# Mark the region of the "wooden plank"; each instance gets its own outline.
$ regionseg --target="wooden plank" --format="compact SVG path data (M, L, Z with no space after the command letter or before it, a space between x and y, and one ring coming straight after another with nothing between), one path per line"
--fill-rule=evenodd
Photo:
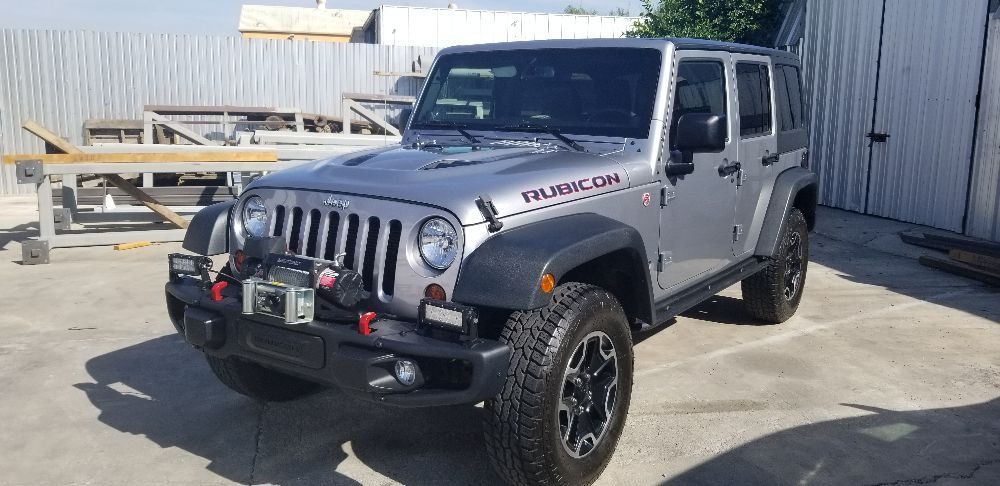
M159 214L179 228L185 229L190 225L188 221L158 201L142 191L128 181L116 174L107 174L103 176L110 182L133 198L141 202L150 209Z
M949 249L959 249L992 256L1000 257L1000 243L994 243L983 240L959 236L949 236L930 234L929 233L924 236L930 243L947 245Z
M60 154L23 154L5 155L3 159L4 163L11 164L18 160L40 160L46 164L81 164L104 163L155 163L216 162L220 163L261 162L277 162L277 153L273 151L234 151L174 152L142 152L120 153L85 153L78 151L74 153Z
M159 115L155 112L149 114L149 118L154 124L164 126L168 128L178 135L196 144L212 146L213 145L222 145L203 136L185 127L178 122Z
M381 94L359 93L344 93L343 98L357 101L372 102L383 102L391 104L413 104L416 100L415 96Z
M179 187L157 187L141 188L144 192L166 206L206 206L213 203L226 201L234 199L238 196L234 188L223 186L183 186ZM118 205L141 205L141 202L133 199L125 192L117 188L79 188L76 199L79 205L102 205L105 194L110 194ZM62 205L63 197L57 192L53 197L55 205Z
M117 175L105 175L107 180L128 193L152 210L180 228L185 230L188 226L188 222L182 217L144 193L127 181ZM71 156L83 155L82 151L71 143L42 126L29 119L23 127L28 131L43 139L48 143ZM51 185L43 184L50 194L39 194L39 197L45 197L47 205L51 203ZM43 221L49 221L49 217L40 215L40 225ZM43 232L42 237L47 237Z
M961 262L978 267L990 272L1000 274L1000 257L985 255L958 249L954 249L949 251L949 257L953 260Z
M372 123L380 127L389 134L397 136L401 135L398 129L397 129L377 114L353 100L349 99L345 99L344 104L352 110Z
M918 235L907 233L899 233L899 236L904 243L925 248L944 251L949 251L950 248L946 245L939 243L935 243L928 240L922 235Z
M960 262L954 261L944 258L933 256L920 256L919 263L925 266L942 270L957 275L975 280L994 286L1000 286L1000 274L989 272L979 268Z
M68 154L78 154L83 153L77 147L63 138L43 126L32 120L26 120L22 126L23 129L37 136L49 144Z

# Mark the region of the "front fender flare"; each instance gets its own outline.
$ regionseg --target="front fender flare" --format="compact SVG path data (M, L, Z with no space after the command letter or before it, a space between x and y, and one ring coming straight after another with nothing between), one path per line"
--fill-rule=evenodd
M570 271L588 262L621 250L627 251L633 264L627 271L635 274L636 284L645 287L640 314L646 318L651 317L652 294L645 248L641 235L635 228L592 212L560 217L516 227L493 236L477 248L464 260L453 295L454 302L512 310L536 309L546 305L552 296L540 289L541 276L552 273L558 281Z
M228 249L228 226L231 211L236 204L236 200L213 204L206 207L195 214L186 232L182 247L187 250L200 255L210 256L225 253Z

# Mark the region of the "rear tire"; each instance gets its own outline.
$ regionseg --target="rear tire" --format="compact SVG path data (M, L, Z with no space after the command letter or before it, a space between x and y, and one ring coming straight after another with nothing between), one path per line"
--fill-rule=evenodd
M630 402L633 362L631 334L626 317L617 299L602 288L579 283L567 283L556 288L548 305L542 309L516 312L509 318L500 337L513 348L503 389L493 398L485 403L487 452L497 473L511 485L583 485L593 483L609 463L623 429Z
M764 269L742 281L741 285L744 304L747 311L757 319L770 323L781 323L792 317L796 311L801 300L805 283L809 257L808 228L805 218L799 209L793 208L789 214L784 226L777 257Z
M218 379L229 388L241 394L254 399L267 402L278 402L289 401L309 395L319 390L321 385L269 369L255 363L238 358L230 358L224 359L206 354L206 358L211 369Z

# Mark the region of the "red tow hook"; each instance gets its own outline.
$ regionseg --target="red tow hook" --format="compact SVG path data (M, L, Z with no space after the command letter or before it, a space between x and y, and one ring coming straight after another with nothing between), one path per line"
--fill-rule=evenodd
M213 301L218 302L223 300L222 290L228 287L229 283L226 281L220 281L211 286L211 297Z
M371 329L370 325L373 320L377 317L377 313L373 312L369 312L362 314L359 318L358 329L359 334L367 336L371 334Z

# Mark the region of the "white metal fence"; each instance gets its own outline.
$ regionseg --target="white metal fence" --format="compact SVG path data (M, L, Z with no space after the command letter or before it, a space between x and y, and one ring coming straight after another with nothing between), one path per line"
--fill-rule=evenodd
M42 152L42 142L19 128L24 120L33 119L77 143L82 143L82 124L87 119L141 119L144 104L269 106L298 108L304 111L340 117L343 92L416 95L421 78L374 75L375 71L408 72L419 57L425 69L430 66L437 48L272 40L246 40L239 37L2 29L0 33L0 150L3 154ZM4 167L0 176L0 194L29 193L33 188L17 184L12 168Z

